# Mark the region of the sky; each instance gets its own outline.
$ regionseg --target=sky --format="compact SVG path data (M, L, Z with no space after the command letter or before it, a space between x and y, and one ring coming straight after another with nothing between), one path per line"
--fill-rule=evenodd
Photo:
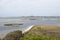
M0 0L0 17L6 17L19 16L60 16L60 0Z

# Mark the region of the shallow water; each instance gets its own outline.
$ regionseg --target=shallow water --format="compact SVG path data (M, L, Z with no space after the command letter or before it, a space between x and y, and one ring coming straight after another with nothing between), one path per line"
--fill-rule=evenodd
M27 28L32 25L42 24L55 25L60 26L60 20L27 20L15 19L0 19L0 38L4 37L6 34L12 31L17 30L22 30L23 31ZM13 26L4 26L4 24L8 23L6 24L10 23L14 24L15 23L23 23L23 25Z

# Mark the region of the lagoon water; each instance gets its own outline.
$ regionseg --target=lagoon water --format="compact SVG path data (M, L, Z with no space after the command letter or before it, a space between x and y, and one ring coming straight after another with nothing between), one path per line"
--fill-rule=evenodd
M24 19L26 20L22 19L0 19L0 38L2 38L8 33L12 31L18 30L22 30L22 31L26 30L29 26L34 25L41 24L39 25L43 24L54 25L60 26L60 20L28 20ZM8 24L9 22L9 24L20 23L18 24L22 23L23 25L11 26L4 26L4 24Z

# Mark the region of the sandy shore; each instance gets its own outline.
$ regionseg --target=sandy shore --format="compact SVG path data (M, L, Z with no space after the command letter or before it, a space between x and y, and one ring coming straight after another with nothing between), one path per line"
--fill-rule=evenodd
M33 25L29 27L21 33L23 33L23 34L27 32L33 27L35 26Z

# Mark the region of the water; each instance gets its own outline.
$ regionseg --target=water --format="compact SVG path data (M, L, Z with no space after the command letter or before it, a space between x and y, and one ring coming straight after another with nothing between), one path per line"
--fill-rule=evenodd
M0 19L0 38L4 37L6 34L12 31L17 30L22 30L22 31L27 30L25 29L32 25L41 24L39 25L43 24L54 25L60 26L60 20L28 20L16 19ZM11 26L7 27L9 26L4 26L4 24L8 23L6 24L10 23L14 24L15 23L23 23L23 25L13 26Z

